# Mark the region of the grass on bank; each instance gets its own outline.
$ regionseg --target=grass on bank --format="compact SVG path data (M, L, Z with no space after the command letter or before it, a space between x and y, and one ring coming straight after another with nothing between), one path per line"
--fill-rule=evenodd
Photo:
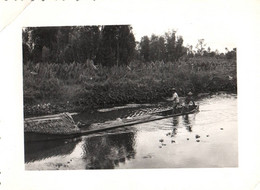
M173 86L178 90L180 95L184 95L191 90L195 93L223 91L222 90L236 92L236 61L232 60L211 58L192 58L175 62L158 62L144 63L137 61L133 61L130 65L126 66L103 67L102 65L95 66L91 60L84 63L56 64L58 63L34 63L30 62L24 65L23 69L24 81L24 106L28 108L38 104L50 103L64 108L64 110L70 111L76 109L80 111L91 108L104 107L114 104L121 104L134 102L137 103L154 101L170 95L170 90Z

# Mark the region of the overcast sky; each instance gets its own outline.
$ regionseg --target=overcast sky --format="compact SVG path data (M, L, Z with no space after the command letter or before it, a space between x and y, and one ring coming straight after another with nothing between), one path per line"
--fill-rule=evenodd
M28 7L23 11L22 18L22 26L60 26L83 25L129 24L131 24L137 41L140 41L141 37L145 35L151 36L151 34L162 35L166 32L172 30L176 30L178 35L183 37L185 46L188 44L195 47L199 39L204 39L207 46L214 50L218 49L221 52L225 52L226 47L230 50L238 46L238 39L242 39L241 30L245 30L245 25L251 20L246 17L255 18L248 14L260 14L255 8L258 4L254 4L252 0L247 3L242 0L111 0L79 1L76 4L74 0L68 0L62 3L53 0L53 3L43 2L32 2L28 0ZM8 10L15 10L13 6ZM25 4L25 1L19 2ZM6 21L12 20L12 16L11 18ZM21 13L18 9L17 13Z
M150 36L152 34L162 35L166 32L172 30L176 30L178 35L183 36L184 41L184 45L192 45L195 47L199 39L205 39L205 43L213 50L225 51L225 46L229 49L236 47L236 23L237 25L236 9L229 3L210 1L191 1L183 3L176 3L167 1L167 3L155 4L150 4L145 12L141 9L137 9L136 13L142 17L133 21L132 24L136 40L139 41L142 36L146 35Z

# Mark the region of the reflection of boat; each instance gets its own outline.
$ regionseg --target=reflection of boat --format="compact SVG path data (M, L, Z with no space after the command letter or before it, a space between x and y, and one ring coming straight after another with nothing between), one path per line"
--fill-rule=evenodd
M177 116L191 114L197 112L199 109L199 105L191 106L186 109L179 108L174 111L174 114L172 108L168 109L141 116L131 117L120 119L120 118L115 120L103 122L104 123L94 123L87 127L81 126L81 129L76 125L72 118L67 116L69 114L63 115L58 115L58 121L54 120L52 121L56 123L51 125L52 119L50 117L44 118L39 117L37 118L32 118L25 120L25 137L26 137L25 141L49 140L53 139L62 138L69 138L82 135L87 134L98 132L111 129L127 126L148 122L162 119ZM47 133L45 133L45 126L47 126ZM62 133L58 129L64 130ZM37 125L41 126L39 130ZM72 127L68 126L72 124ZM26 129L27 126L27 131Z
M53 134L48 133L48 134L36 132L25 132L24 135L24 140L25 142L38 141L44 141L53 140L64 139L68 139L81 136L81 133L65 134L57 134L53 133Z

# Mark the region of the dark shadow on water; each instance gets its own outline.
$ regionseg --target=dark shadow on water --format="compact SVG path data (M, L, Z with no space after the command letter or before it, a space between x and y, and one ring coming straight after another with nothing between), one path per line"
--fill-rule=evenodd
M177 135L178 129L180 126L180 118L182 118L182 122L188 132L192 132L193 122L190 120L192 120L191 117L194 116L193 121L195 118L195 116L193 115L191 116L187 114L185 115L174 117L173 116L172 124L173 128L171 137L172 135L172 137L176 135Z
M178 126L179 122L179 116L175 117L173 117L173 126L176 127Z
M85 160L86 165L86 169L112 169L116 167L121 163L125 163L126 160L135 159L135 153L136 155L135 146L135 136L134 132L123 133L110 135L88 137L84 139L84 143L82 148L84 153L82 158Z
M72 153L78 142L82 141L81 140L80 138L76 139L58 140L48 141L30 142L26 142L25 145L25 163L27 163L45 159L48 158L56 156L59 156L68 155Z
M179 123L179 116L175 117L173 117L173 129L171 137L172 135L172 137L176 135L177 134L177 130Z
M187 131L190 132L192 132L192 124L190 120L189 115L184 115L182 116L183 118L183 122Z

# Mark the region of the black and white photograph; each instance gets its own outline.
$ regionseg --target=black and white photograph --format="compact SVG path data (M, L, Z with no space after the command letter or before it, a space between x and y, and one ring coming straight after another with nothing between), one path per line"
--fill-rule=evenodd
M259 113L260 99L259 61L260 5L258 1L228 0L144 0L140 1L134 0L44 0L0 1L1 20L0 25L1 78L0 159L0 187L6 190L47 190L86 188L91 189L133 189L137 190L150 189L179 189L183 190L198 189L221 189L225 190L260 189L259 149L260 143Z
M169 30L162 34L145 35L138 39L135 35L134 25L97 25L93 26L37 27L23 27L23 76L25 159L25 168L29 170L108 169L159 168L238 167L237 128L237 100L236 47L234 41L227 42L228 47L214 50L206 43L206 39L199 39L194 46L185 44L185 38L175 30Z

